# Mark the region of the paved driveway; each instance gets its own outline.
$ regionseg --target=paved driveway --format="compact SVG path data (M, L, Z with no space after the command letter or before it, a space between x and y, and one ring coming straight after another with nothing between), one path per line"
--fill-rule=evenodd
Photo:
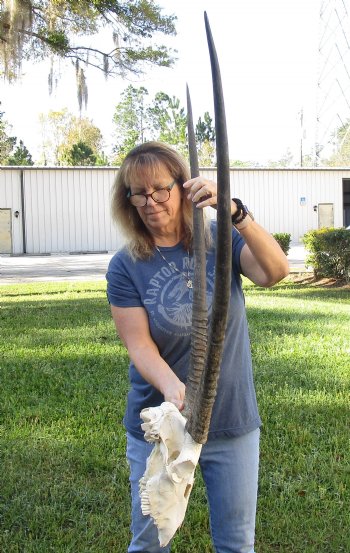
M96 280L104 280L109 261L113 254L113 253L108 254L59 255L37 256L26 255L22 256L0 256L0 284L9 284L42 281L73 281Z
M9 284L45 281L71 281L104 280L109 261L113 255L113 252L106 254L81 254L77 255L71 254L57 254L45 256L35 256L29 255L15 256L0 255L0 284ZM291 247L288 257L290 263L291 271L296 272L301 272L305 271L305 250L303 246L296 245Z

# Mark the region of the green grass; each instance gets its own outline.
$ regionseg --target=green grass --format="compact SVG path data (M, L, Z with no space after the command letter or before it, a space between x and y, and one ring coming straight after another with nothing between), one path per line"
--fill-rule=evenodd
M126 553L129 536L129 506L128 473L124 452L125 442L122 420L127 390L127 355L117 339L105 297L104 282L89 283L39 284L1 287L0 332L0 383L0 551L6 553L86 553ZM260 485L257 525L257 553L326 553L350 551L350 427L350 341L350 291L339 288L330 289L284 283L267 291L246 284L246 296L258 399L264 424L262 429ZM174 540L173 553L211 553L205 493L199 473L185 521Z

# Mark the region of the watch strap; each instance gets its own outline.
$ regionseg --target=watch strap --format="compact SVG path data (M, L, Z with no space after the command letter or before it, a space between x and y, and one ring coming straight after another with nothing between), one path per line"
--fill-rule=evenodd
M237 208L237 212L235 213L231 216L232 224L236 226L236 225L240 225L246 218L248 214L250 219L248 224L255 219L252 214L239 198L232 198L232 201L236 203ZM243 227L248 226L245 224L244 226L240 226L240 228L245 228Z

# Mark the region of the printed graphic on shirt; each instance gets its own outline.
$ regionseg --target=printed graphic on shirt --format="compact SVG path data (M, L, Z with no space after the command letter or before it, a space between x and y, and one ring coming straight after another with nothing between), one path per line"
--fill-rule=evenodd
M174 268L175 264L171 261L168 266L164 266L158 271L153 276L149 281L144 300L144 304L154 324L163 332L170 335L187 336L191 333L192 315L193 290L187 286L188 279L193 277L193 260L190 260L189 273L188 270L188 258L183 259L184 267L180 270L185 274L181 274ZM208 312L210 315L212 304L212 299L214 283L214 274L209 272L207 275L207 302Z

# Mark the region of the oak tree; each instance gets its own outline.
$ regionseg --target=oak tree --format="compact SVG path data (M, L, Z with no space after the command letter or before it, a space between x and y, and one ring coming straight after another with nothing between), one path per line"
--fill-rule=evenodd
M80 107L87 96L87 89L84 68L90 66L101 70L106 76L117 75L124 77L129 73L136 74L143 73L147 64L170 67L174 60L172 51L163 45L155 42L158 35L174 35L176 16L172 15L164 15L161 8L152 0L68 0L0 0L0 61L5 77L10 81L21 75L22 60L38 61L48 58L55 59L60 58L69 59L74 63L78 86L78 96ZM107 42L105 30L110 30L110 46ZM52 87L53 72L48 82Z
M85 157L81 152L82 150L86 151L85 147L91 150L93 155L88 164L91 165L91 160L95 159L97 165L98 160L103 158L103 138L100 129L94 125L91 119L76 117L65 108L60 111L50 111L46 114L40 114L39 117L42 129L42 157L41 162L46 165L74 165L73 159L79 159L79 156ZM73 146L75 146L74 152L72 153ZM83 148L78 144L84 144Z
M31 154L24 144L22 140L20 140L18 145L14 151L9 157L7 161L7 165L16 166L30 166L34 165Z

